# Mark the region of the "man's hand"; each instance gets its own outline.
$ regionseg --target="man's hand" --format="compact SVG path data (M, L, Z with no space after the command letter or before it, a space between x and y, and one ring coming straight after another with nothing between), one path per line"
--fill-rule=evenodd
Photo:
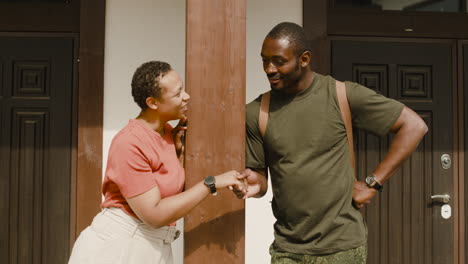
M253 171L247 168L238 178L243 181L246 187L246 191L244 190L240 190L236 188L233 190L236 195L239 199L244 199L252 197L258 197L263 196L266 191L266 176L258 172Z
M183 164L184 156L185 134L185 130L187 129L187 120L188 120L186 116L184 116L181 120L180 118L178 125L174 128L171 131L176 151L176 153L178 157L180 162Z
M367 184L361 181L356 181L354 182L353 193L353 206L357 208L358 209L362 208L365 204L370 204L371 199L374 197L377 192L374 188L370 188Z

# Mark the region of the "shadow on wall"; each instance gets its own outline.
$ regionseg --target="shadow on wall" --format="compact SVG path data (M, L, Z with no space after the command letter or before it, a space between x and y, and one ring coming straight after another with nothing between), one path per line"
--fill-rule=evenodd
M221 250L226 250L229 254L236 255L236 249L238 244L245 239L244 231L245 229L245 224L243 219L245 219L245 214L244 210L236 210L238 211L230 212L203 223L190 230L185 229L184 240L187 241L195 241L195 243L185 244L185 255L189 256L195 252L201 247L205 246L209 248L212 246L218 246ZM186 217L185 220L186 223L190 222L190 219ZM226 237L234 238L231 240L226 240Z

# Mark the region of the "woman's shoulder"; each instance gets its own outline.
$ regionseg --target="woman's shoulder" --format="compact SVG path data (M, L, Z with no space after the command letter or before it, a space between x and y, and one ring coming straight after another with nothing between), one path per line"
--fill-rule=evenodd
M135 120L130 120L130 122L117 133L114 137L112 141L112 145L135 145L142 144L145 138L149 138L145 135L145 130L137 124L136 124Z

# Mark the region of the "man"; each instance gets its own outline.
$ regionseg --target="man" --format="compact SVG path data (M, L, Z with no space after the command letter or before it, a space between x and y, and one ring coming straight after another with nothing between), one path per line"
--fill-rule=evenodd
M263 137L259 130L259 112L261 96L246 106L246 169L242 176L248 184L248 194L237 193L239 197L262 197L267 191L267 169L271 172L273 192L272 209L277 221L274 225L275 239L270 248L271 263L365 263L367 255L367 230L358 208L369 203L399 166L415 149L427 130L426 124L416 113L402 104L355 83L346 82L346 94L352 114L353 126L357 127L381 136L391 133L396 133L386 156L366 180L368 184L355 181L349 151L346 130L337 101L335 79L313 72L310 67L311 54L303 29L294 23L280 23L271 30L264 40L261 52L264 70L270 83L271 93L268 123Z

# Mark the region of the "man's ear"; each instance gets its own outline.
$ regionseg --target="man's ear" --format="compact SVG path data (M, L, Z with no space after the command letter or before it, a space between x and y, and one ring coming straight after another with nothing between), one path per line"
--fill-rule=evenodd
M300 57L300 66L304 68L309 66L311 59L311 55L310 51L306 51L302 53Z
M158 106L156 98L152 97L147 97L145 102L146 102L147 105L149 109L156 110L158 109Z

